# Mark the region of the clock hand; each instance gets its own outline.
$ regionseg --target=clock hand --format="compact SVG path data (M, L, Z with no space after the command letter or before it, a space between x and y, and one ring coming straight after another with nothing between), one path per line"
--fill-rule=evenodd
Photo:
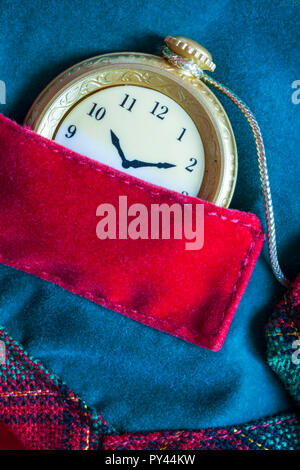
M115 147L117 149L118 153L121 158L122 162L122 167L125 168L129 168L129 162L126 158L124 154L120 145L119 139L116 135L111 129L110 131L111 135L111 139L112 143Z
M127 169L130 168L151 167L155 167L165 169L173 167L177 166L176 165L168 163L161 163L163 162L156 163L148 162L144 162L137 160L135 160L129 161L125 156L120 145L119 139L116 135L112 130L110 130L112 143L115 147L117 150L122 161L122 167Z
M173 167L177 166L175 164L165 163L158 162L160 163L145 162L137 160L127 161L129 167L133 168L148 167L155 167L165 169Z
M176 167L177 165L164 162L165 163L162 163L160 162L155 165L159 168L168 169L166 168Z

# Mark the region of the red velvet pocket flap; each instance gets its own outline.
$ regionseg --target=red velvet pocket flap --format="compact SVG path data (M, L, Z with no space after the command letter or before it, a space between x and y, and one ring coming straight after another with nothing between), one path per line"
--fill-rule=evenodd
M246 286L264 240L264 235L259 221L254 215L217 207L212 204L151 185L70 151L0 116L0 261L5 264L30 273L57 284L70 291L145 324L210 349L217 350L222 346L234 313ZM186 239L115 239L99 240L96 235L96 227L99 219L96 215L97 207L104 202L117 206L120 195L127 197L128 206L137 203L142 204L150 210L153 204L192 204L194 212L198 204L204 204L204 247L199 250L186 250Z

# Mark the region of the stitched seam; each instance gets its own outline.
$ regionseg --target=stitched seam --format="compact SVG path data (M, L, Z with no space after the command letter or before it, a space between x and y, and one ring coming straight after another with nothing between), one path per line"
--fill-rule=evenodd
M281 336L296 336L300 337L298 333L297 335L297 332L292 332L294 333L268 333L267 335L268 337Z
M262 446L264 445L262 444L261 444L257 442L256 442L252 439L248 437L244 434L241 434L242 437L247 439L251 444L254 444L261 449L263 447L263 450L270 450L267 448Z
M227 312L229 309L231 305L234 300L235 295L237 294L239 281L243 282L242 281L242 276L248 264L255 246L254 237L253 232L252 234L253 240L248 249L246 254L241 263L240 267L235 284L232 290L228 301L226 306L221 315L218 327L215 328L215 333L212 333L208 335L211 336L217 336L219 330L223 322Z
M87 432L86 441L86 445L84 450L89 450L89 446L90 434L90 430L88 426L87 428Z
M241 434L245 431L241 429L234 429L233 432L220 435L216 434L202 439L200 435L198 439L199 442L203 441L207 441L213 439L224 439L235 436ZM261 424L263 425L252 426L245 430L247 431L251 431L256 429L268 427L268 426L281 424L287 422L292 422L296 420L295 418L287 418L283 420L279 420L276 422L272 422ZM109 436L105 438L106 444L121 444L125 445L128 443L133 444L134 440L126 440L118 439L114 440L113 437ZM142 443L142 444L150 442L157 441L165 437L160 435L159 436L155 436L151 439L147 439L147 436L143 436L137 435L138 443ZM172 439L183 437L182 435L187 433L187 431L182 431L173 436L169 436L168 439ZM198 438L195 436L194 440Z
M79 398L74 396L75 397L64 397L63 395L56 393L52 392L49 390L36 390L38 391L34 391L18 392L19 391L6 393L6 392L0 394L0 400L4 398L8 398L12 397L13 398L31 396L39 397L40 396L51 396L56 397L62 399L70 400L75 402L79 402Z

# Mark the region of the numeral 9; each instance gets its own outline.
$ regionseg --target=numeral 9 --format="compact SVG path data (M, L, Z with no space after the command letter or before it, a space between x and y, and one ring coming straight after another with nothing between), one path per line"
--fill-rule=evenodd
M76 126L74 125L70 125L68 128L68 130L66 134L65 133L65 137L70 138L72 138L75 134L77 130Z

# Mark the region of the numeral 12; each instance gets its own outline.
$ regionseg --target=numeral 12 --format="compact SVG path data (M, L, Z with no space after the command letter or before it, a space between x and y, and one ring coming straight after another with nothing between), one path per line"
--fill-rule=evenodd
M160 105L160 103L156 101L155 103L156 103L151 113L152 114L158 118L162 120L164 119L168 111L168 107L163 105Z

